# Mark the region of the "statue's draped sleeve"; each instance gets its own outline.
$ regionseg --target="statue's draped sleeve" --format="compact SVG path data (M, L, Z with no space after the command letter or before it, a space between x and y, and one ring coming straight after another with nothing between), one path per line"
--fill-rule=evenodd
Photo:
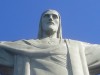
M77 45L78 43L80 50L79 48L80 52L80 56L81 55L84 53L85 53L85 55L87 63L90 73L90 74L95 75L100 73L100 45L98 44L92 44L85 42L84 42L73 40L70 41L75 41L76 43ZM72 46L72 45L71 44L71 46ZM81 46L80 47L80 45L81 45ZM82 52L83 50L83 53ZM82 60L82 57L81 58Z
M85 42L84 42L73 40L77 42L75 43L80 43L82 48L84 48L84 50L87 62L89 69L91 69L100 68L100 45L98 44L93 44ZM81 49L80 48L80 50L81 50Z
M74 40L70 40L69 38L67 42L68 46L68 49L71 62L72 67L73 75L89 75L89 73L87 63L85 54L85 50L81 43L81 42Z
M14 65L15 56L14 58L15 54L14 53L19 52L17 53L21 53L16 50L15 52L14 52L14 48L9 48L12 47L14 47L12 46L17 47L18 45L21 46L21 44L25 45L26 43L22 40L18 40L20 41L13 41L15 42L9 41L1 41L0 44L0 65L2 65L11 67L15 66ZM9 47L7 47L8 45ZM19 48L19 47L18 46L18 48ZM11 49L13 50L10 50Z
M100 68L100 45L99 44L95 44L85 43L83 41L83 47L85 47L85 54L87 59L87 63L90 69Z
M13 67L14 63L14 62L13 59L14 61L13 57L14 59L13 55L8 52L4 49L0 47L0 65L9 66L9 67ZM0 44L4 43L6 42L0 42Z
M85 49L85 53L87 61L87 63L89 68L90 74L95 75L100 73L100 45L98 44L93 44L82 42L83 46Z

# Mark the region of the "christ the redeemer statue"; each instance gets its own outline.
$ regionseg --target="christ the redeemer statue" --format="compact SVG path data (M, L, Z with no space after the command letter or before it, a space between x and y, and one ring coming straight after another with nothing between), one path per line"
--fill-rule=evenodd
M0 44L0 65L3 65L7 67L13 67L13 75L89 75L89 71L88 68L91 69L99 68L100 66L100 56L99 58L100 52L100 45L95 44L91 44L74 40L68 39L63 39L62 36L61 22L61 18L59 14L56 10L48 10L44 12L41 17L40 22L39 28L38 37L36 40L32 39L28 40L20 40L12 42L4 41L6 42L1 41Z

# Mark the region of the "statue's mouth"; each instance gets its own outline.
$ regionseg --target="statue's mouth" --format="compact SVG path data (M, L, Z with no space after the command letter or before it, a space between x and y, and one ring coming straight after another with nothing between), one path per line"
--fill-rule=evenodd
M55 24L52 22L48 22L48 24Z

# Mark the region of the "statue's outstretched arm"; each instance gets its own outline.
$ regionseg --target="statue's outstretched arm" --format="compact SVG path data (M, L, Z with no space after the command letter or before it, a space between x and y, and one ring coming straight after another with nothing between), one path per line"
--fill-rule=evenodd
M85 52L88 66L91 72L92 71L95 71L98 72L95 70L100 69L100 45L98 44L93 44L87 43L83 43L83 44L85 48Z
M49 54L50 50L51 50L51 48L45 49L40 49L34 46L22 44L21 45L16 43L17 44L11 43L0 43L0 48L4 49L4 50L14 53L12 54L17 54L31 56L39 55L42 56L40 54ZM48 52L48 53L47 53L47 52Z
M9 53L0 47L0 65L9 66L9 67L13 67L14 63L14 59L12 58L14 58L12 54ZM0 43L1 45L1 41Z

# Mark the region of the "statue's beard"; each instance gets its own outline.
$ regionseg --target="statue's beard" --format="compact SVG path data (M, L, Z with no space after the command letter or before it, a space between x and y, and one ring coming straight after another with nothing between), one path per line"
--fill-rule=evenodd
M50 36L56 33L57 32L56 28L53 27L55 26L50 25L52 26L48 26L46 29L45 31L44 29L45 34L49 36Z

